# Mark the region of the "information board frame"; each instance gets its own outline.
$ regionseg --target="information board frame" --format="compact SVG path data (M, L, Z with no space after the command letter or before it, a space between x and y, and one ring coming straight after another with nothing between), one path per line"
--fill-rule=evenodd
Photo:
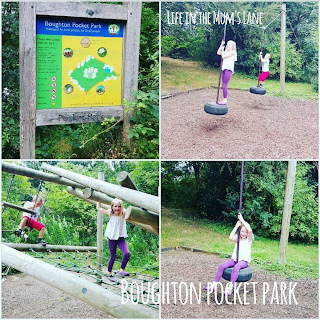
M116 106L106 106L73 108L51 109L37 110L37 74L36 51L36 26L37 16L67 17L78 18L112 20L117 20L124 23L123 51L122 80L122 99L133 100L132 90L136 90L138 86L139 50L140 37L141 15L141 2L125 2L121 5L97 3L61 2L20 2L19 15L20 28L19 33L20 91L20 158L25 159L35 159L35 140L36 126L95 122L99 122L106 118L110 118L121 119L124 114L124 108L122 105ZM124 139L129 146L130 142L128 138L130 126L130 121L125 117L123 123L123 135Z

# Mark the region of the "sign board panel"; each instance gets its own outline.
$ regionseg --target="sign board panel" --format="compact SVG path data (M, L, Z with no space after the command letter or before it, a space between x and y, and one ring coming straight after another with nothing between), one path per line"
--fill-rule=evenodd
M113 106L120 106L122 99L122 67L124 26L123 22L95 19L37 16L36 23L36 46L37 68L37 110L50 109Z

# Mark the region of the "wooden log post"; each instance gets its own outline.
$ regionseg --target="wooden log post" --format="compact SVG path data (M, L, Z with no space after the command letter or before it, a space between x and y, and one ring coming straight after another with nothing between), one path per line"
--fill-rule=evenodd
M96 191L90 188L85 188L83 191L83 197L86 199L90 199L99 202L109 204L112 202L113 198L103 193L99 192Z
M123 171L119 173L118 174L116 178L117 181L121 186L135 190L138 190L137 186L135 184L131 178L128 172L124 171Z
M286 4L283 3L281 7L282 12L281 19L281 44L280 63L280 88L281 94L283 94L284 96L285 90L285 51L286 29Z
M97 211L97 261L98 269L101 273L102 272L103 258L103 215L98 209ZM98 174L98 178L99 180L104 181L104 174L103 172L99 172ZM103 278L99 275L98 275L97 279L101 279Z
M134 304L130 299L127 303L122 303L122 297L113 292L69 272L57 268L44 262L18 251L3 244L1 244L1 248L2 262L14 268L31 276L71 295L76 298L81 300L117 318L159 318L159 312L151 308L141 305Z
M35 159L35 145L36 123L36 92L37 88L36 81L36 19L36 2L21 2L19 5L19 25L22 26L26 25L28 28L19 28L19 56L20 78L20 159Z
M296 172L297 161L289 161L288 163L285 192L283 207L282 223L280 240L278 258L278 263L284 265L286 261L286 252L288 243L291 215L293 198Z
M156 229L159 235L159 215L153 212L144 209L131 206L127 209L126 215L126 219L129 219L136 222L146 224L151 226ZM139 190L138 189L134 182L131 178L128 172L124 171L123 171L118 174L116 179L121 186L135 190Z
M156 228L159 228L159 215L151 212L144 209L132 206L129 206L126 210L126 215L125 215L127 220L129 219L136 222L146 224Z
M100 192L105 193L133 204L134 205L140 207L159 213L160 209L159 197L151 195L145 193L115 185L107 182L102 181L67 170L63 169L59 167L50 165L43 163L42 168L53 173L57 174L66 178L77 182Z
M77 188L84 188L84 186L71 180L63 178L53 174L51 174L37 170L26 167L16 165L2 161L2 171L13 174L18 175L26 176L31 178L50 182L67 186L71 186Z
M127 221L130 223L135 225L149 232L159 236L159 229L146 224L133 221L129 217ZM83 195L83 192L80 190L70 187L68 187L66 191L73 195L74 195L81 199L86 201L96 206L96 201L90 199L86 199ZM105 209L110 209L110 206L106 204L102 203L101 202L101 206Z
M127 2L128 14L128 18L126 28L126 34L124 40L125 51L126 53L124 64L124 69L125 79L124 90L123 94L124 98L130 101L134 100L133 91L138 89L138 76L139 64L136 62L139 61L140 30L141 26L140 24L141 18L141 2ZM123 139L127 146L131 148L131 139L129 139L129 132L131 127L130 122L130 112L124 117L123 126Z
M73 188L69 186L67 189L67 192L79 198L80 199L84 200L96 206L97 202L97 201L85 198L82 191L75 188ZM107 210L110 209L110 205L104 204L105 203L101 203L101 206L105 209Z
M6 245L10 247L19 251L30 251L31 249L38 252L46 252L50 250L50 251L55 252L75 252L77 251L82 252L86 252L90 251L93 252L97 252L97 247L89 246L75 246L55 245L49 245L43 246L40 244L17 243L3 243Z
M29 209L15 205L16 204L12 204L4 201L2 202L2 206L6 207L20 211L26 212L31 214L34 215L36 214L36 212L30 209Z

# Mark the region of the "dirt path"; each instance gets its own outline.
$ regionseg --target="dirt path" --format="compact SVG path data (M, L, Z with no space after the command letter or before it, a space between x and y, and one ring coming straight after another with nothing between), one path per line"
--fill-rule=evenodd
M163 159L293 159L316 159L318 155L318 101L311 101L293 100L268 96L255 95L248 92L243 92L236 90L229 90L228 104L229 112L223 116L210 115L204 112L205 101L214 100L215 94L211 88L175 96L176 97L161 100L161 154Z
M25 319L23 318L34 319L38 318L47 319L53 318L66 319L78 319L82 318L107 319L114 318L109 315L73 297L38 280L24 274L19 274L10 276L2 283L2 318L8 318Z
M270 318L274 319L291 318L318 318L318 281L314 280L291 280L258 270L254 270L253 277L247 284L247 288L248 292L246 298L248 305L244 305L244 295L243 286L240 292L240 296L230 296L229 300L233 304L227 304L225 300L219 305L221 298L224 299L220 292L217 296L217 303L214 295L209 296L209 304L207 298L207 293L203 289L207 282L211 281L218 267L225 259L219 258L213 255L203 253L180 250L172 250L161 253L162 277L162 282L178 282L177 289L182 281L187 284L189 292L189 299L185 305L181 304L177 290L177 303L174 305L174 291L171 286L169 297L169 304L163 304L161 307L162 318L239 318L243 319L250 318ZM288 288L290 280L293 286L296 281L296 286L293 291L296 300L298 304L295 304L292 294L292 301L291 305L285 303L283 297L282 304L278 304L276 299L272 299L272 295L274 284L276 283L280 301L280 284L285 283ZM195 295L193 295L193 304L190 304L190 283L193 282L198 293L201 282L201 301L199 305L195 301ZM263 285L270 286L269 293L265 294L265 304L263 304ZM185 285L182 285L182 302L185 302ZM252 282L257 282L255 295L254 293ZM287 303L289 302L288 290L285 293ZM224 286L228 282L221 280ZM254 297L256 297L256 303L254 303Z

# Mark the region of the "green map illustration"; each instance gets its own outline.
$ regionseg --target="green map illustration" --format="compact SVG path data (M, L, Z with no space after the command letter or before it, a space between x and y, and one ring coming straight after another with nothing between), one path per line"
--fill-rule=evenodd
M106 64L98 60L93 56L89 55L86 59L78 63L77 68L69 71L69 75L72 82L82 91L88 92L92 88L102 81L117 80L117 74L113 71L114 67Z

